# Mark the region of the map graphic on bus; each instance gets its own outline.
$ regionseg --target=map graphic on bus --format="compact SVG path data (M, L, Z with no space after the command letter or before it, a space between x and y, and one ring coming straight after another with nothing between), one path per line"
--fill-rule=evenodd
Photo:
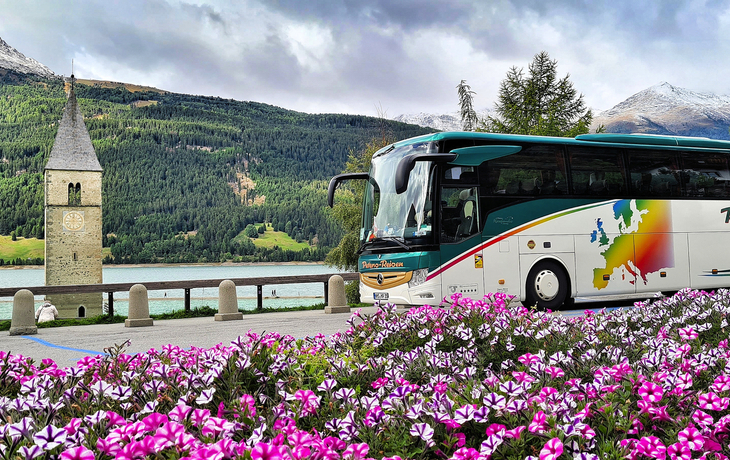
M665 269L674 267L674 261L671 218L671 202L663 200L626 199L617 201L613 207L613 218L618 226L619 234L611 239L605 232L604 223L600 217L596 221L596 229L590 235L591 243L597 243L599 248L606 248L600 253L606 263L605 267L595 268L593 283L598 290L608 287L609 280L604 275L610 275L616 268L624 270L634 277L629 283L634 284L637 277L647 284L647 275ZM640 240L634 237L641 235Z

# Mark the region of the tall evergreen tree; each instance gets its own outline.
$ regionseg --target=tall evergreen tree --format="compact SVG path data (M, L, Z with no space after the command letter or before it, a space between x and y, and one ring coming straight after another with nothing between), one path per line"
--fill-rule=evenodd
M465 80L461 80L460 84L456 86L459 99L460 113L462 124L462 129L465 131L474 131L476 128L479 120L475 111L473 108L473 97L476 93L472 90Z
M589 127L593 117L592 111L586 107L583 95L578 93L569 79L569 73L561 79L557 79L557 60L551 60L547 52L543 51L535 55L526 75L523 68L512 67L500 85L498 100L496 107L497 117L488 117L485 123L485 130L491 132L566 137L571 137L589 132Z

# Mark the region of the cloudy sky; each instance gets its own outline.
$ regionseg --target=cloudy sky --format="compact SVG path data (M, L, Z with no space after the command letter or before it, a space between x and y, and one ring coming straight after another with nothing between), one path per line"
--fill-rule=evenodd
M545 50L558 62L558 75L570 74L576 88L583 93L590 108L606 110L641 90L664 81L695 91L730 94L730 0L217 0L0 0L0 37L16 49L50 67L55 73L69 75L73 58L76 77L137 83L171 91L264 102L304 112L331 112L375 115L380 109L390 117L411 112L447 112L457 110L456 85L464 78L476 93L475 107L492 107L500 84L510 66L527 67L536 53Z

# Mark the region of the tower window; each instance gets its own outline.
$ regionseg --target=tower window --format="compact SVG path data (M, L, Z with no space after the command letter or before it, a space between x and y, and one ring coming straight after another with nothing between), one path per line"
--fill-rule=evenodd
M72 258L73 256L73 261L77 261L78 259L77 257L77 253L75 252L73 252Z
M68 206L77 206L81 204L81 184L76 182L75 186L73 183L68 183Z

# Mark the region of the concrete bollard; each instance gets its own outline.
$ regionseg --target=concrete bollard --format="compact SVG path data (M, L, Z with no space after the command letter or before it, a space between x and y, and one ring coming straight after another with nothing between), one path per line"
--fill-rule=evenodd
M343 278L339 275L334 275L328 279L328 304L325 308L325 313L349 313L351 309L347 303Z
M215 316L215 321L243 320L243 314L238 311L237 295L235 283L230 280L224 280L219 285L219 312Z
M32 292L26 289L21 289L14 295L13 302L13 306L11 324L9 335L32 335L37 334L37 327L35 322L34 307L34 297Z
M136 327L153 326L153 321L149 314L149 309L147 289L143 284L135 284L130 288L129 295L129 310L128 317L125 321L125 327Z

